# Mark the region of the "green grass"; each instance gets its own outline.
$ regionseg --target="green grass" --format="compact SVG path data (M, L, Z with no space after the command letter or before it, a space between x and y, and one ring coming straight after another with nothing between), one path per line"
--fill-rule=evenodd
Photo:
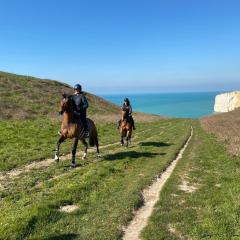
M4 187L0 192L0 239L95 239L120 239L123 233L122 227L128 223L132 217L132 211L142 205L141 192L175 157L177 153L189 135L190 125L194 124L194 135L182 158L161 193L161 199L157 204L148 225L142 233L142 238L146 240L177 239L206 239L221 240L240 239L240 188L238 183L240 175L240 158L231 156L226 151L224 147L217 142L214 136L208 134L202 130L198 123L194 121L173 119L169 120L164 119L158 122L146 123L138 123L131 147L127 149L119 146L119 135L114 124L99 124L98 128L101 146L102 158L96 159L94 152L89 152L89 158L84 161L77 159L79 166L75 169L69 168L69 161L61 161L46 168L37 169L21 174L16 177L8 177L0 182ZM6 121L0 123L0 170L4 171L52 156L55 144L58 137L56 133L61 123L43 118L38 120ZM65 213L59 212L60 206L71 204L79 206L79 210L72 213ZM61 153L70 153L72 143L69 141L62 144ZM178 187L185 181L188 187L195 187L195 191L190 193L182 190ZM79 150L84 148L79 144Z
M90 153L87 161L76 160L82 165L75 169L69 169L69 162L61 162L57 165L52 165L47 168L30 171L15 178L9 178L4 182L5 188L1 191L0 212L0 239L115 239L119 239L122 234L122 227L132 218L132 210L138 208L142 203L141 192L174 158L189 134L189 120L163 120L159 122L144 124L138 124L138 129L130 149L123 148L118 145L112 145L102 150L103 157L97 161L94 153ZM102 145L110 144L120 140L114 124L98 125ZM79 210L70 214L58 212L59 207L68 204L75 204L79 206ZM39 144L42 154L48 147L44 142ZM19 159L18 166L31 160L23 160ZM35 155L32 146L26 145L30 150ZM11 151L7 157L11 159ZM15 144L13 139L10 145Z
M56 121L51 121L45 117L40 119L24 120L21 121L15 120L4 121L0 122L0 171L12 169L34 161L38 161L46 158L50 158L54 156L54 151L56 143L59 137L57 133L60 128L61 123ZM106 144L110 144L119 141L119 135L115 124L106 123L108 124L97 124L100 142L100 147ZM60 153L70 153L72 148L72 140L68 139L61 146ZM154 128L154 124L140 123L138 126L137 136L148 125ZM167 120L162 120L162 124L168 125ZM84 149L80 142L77 149ZM151 133L146 133L146 136L153 134Z
M217 142L214 136L209 135L196 125L194 129L194 136L182 159L181 159L169 180L161 193L161 199L155 207L154 213L151 217L148 225L142 233L142 239L148 240L187 239L200 239L223 240L240 239L240 187L239 183L240 175L240 157L232 157L225 152L225 147ZM188 186L194 186L197 190L191 193L182 190L178 187L186 180Z
M1 131L0 140L0 170L9 170L16 167L29 163L35 160L40 160L54 155L54 151L56 142L58 138L57 132L60 127L60 123L52 122L45 118L36 120L14 121L6 121L0 122L0 133ZM63 152L67 152L67 147L63 145Z

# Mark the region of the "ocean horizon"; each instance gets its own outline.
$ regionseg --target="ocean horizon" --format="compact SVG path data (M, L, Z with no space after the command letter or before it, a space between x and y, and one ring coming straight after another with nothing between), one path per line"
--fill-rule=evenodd
M121 107L124 98L129 98L134 111L160 115L168 117L185 118L199 118L205 116L212 115L214 112L214 106L215 96L220 92L189 92L185 93L150 93L114 94L102 94L101 97Z

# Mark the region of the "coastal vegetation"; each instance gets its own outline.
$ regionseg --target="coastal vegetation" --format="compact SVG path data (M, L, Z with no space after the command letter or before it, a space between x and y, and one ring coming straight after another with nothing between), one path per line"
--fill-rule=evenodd
M58 82L0 72L0 194L0 239L85 239L121 239L124 233L124 228L131 220L135 211L144 204L141 192L154 181L176 157L188 138L193 126L193 136L181 159L160 194L160 198L146 227L141 234L142 239L240 239L239 206L240 188L238 182L240 175L239 141L240 137L238 131L240 111L216 115L198 120L188 119L169 119L156 116L137 113L137 130L128 149L120 146L118 133L116 127L116 121L119 117L118 107L94 95L86 93L91 105L90 115L97 123L102 157L97 159L94 151L89 151L88 159L81 161L82 147L79 143L77 162L78 166L74 169L69 167L72 142L68 141L62 144L60 161L57 165L52 159L61 119L58 115L58 107L62 91L71 93L71 87Z
M240 165L240 158L232 156L226 151L222 144L219 144L215 136L208 134L197 123L194 128L194 133L193 138L185 152L183 158L179 162L175 170L160 195L160 200L156 206L148 225L142 233L142 238L151 240L160 239L210 239L221 240L240 239L240 234L239 212L240 208L239 202L240 192L239 181L240 173L239 169Z
M57 164L53 163L49 165L23 172L16 176L2 174L1 178L0 225L0 235L2 239L70 239L74 236L78 239L117 239L123 234L122 228L131 218L133 209L137 209L142 203L141 192L158 174L164 170L169 163L176 155L189 134L188 120L163 120L159 122L138 124L138 130L129 149L125 149L118 144L114 144L119 138L114 124L109 124L108 128L113 133L111 138L105 133L100 135L102 146L102 158L96 159L95 153L90 153L87 161L76 159L79 166L75 169L69 169L70 158ZM60 208L67 205L76 205L78 209L72 213L61 212ZM98 127L104 132L105 125ZM42 145L43 152L48 146Z
M208 132L217 136L219 142L225 146L227 146L227 150L233 155L238 156L240 156L240 133L239 129L240 123L240 108L239 108L235 110L227 113L216 114L208 117L205 117L200 120L201 124L202 127Z

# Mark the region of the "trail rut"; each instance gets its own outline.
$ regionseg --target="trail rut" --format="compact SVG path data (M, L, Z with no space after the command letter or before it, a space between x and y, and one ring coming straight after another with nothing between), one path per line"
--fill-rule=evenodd
M164 185L171 175L177 163L182 157L182 156L188 145L193 135L193 129L191 126L191 133L188 139L182 148L179 152L177 156L171 163L167 168L156 180L153 184L143 191L143 193L144 205L136 211L132 220L126 228L125 226L123 240L139 240L140 238L140 234L141 232L147 224L148 220L152 213L154 209L154 205L159 201L160 197L159 195Z
M54 159L53 158L49 158L41 161L35 161L31 163L15 169L13 169L9 171L4 172L0 172L0 189L4 189L4 182L5 180L10 178L11 179L17 177L21 174L24 174L29 172L33 170L40 169L47 167L55 163ZM61 155L61 161L65 161L70 159L71 158L71 154ZM119 144L119 142L114 142L116 143L107 144L102 146L101 149L103 149L114 146ZM147 130L144 130L135 134L135 138L140 134L145 132L149 130L150 129L145 129ZM79 152L75 155L79 157L80 156L83 154L83 151L77 151ZM93 152L96 150L94 149L89 149L88 152ZM147 139L157 136L155 135L153 135L145 139ZM164 132L161 132L157 134L158 135L160 135ZM140 143L138 142L137 142L135 143Z

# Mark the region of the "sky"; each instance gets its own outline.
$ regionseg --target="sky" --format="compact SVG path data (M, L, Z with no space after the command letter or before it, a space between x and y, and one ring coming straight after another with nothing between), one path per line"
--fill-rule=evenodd
M164 92L215 91L240 90L240 1L234 0L94 0L0 0L0 71L4 71L50 79L55 79L73 85L80 82L84 90L99 94L109 93Z

